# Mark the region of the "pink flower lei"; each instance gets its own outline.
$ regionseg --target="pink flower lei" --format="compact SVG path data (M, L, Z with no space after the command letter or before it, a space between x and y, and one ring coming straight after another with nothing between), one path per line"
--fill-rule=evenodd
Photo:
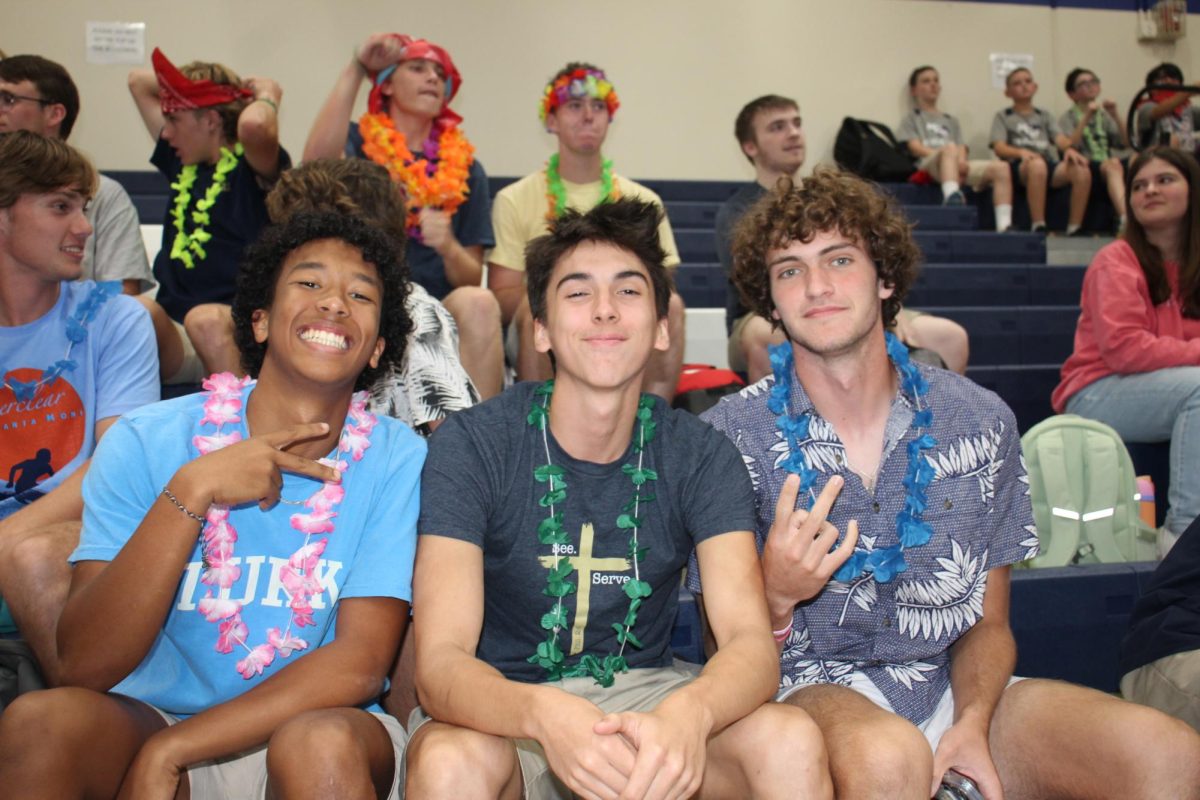
M291 526L304 535L303 544L280 570L280 579L288 595L291 617L286 629L271 628L266 631L267 642L251 647L248 641L249 631L241 616L242 602L214 595L211 587L197 605L207 621L219 625L215 650L227 655L238 645L247 651L246 657L238 661L235 667L245 680L261 674L278 656L285 657L310 646L306 640L292 634L292 628L315 625L311 600L324 592L314 572L328 540L327 536L311 542L313 535L334 533L335 507L344 499L344 489L341 483L326 482L303 503L309 512L291 515ZM229 373L218 373L202 382L207 396L199 427L214 426L215 433L195 435L193 443L202 456L242 440L240 431L223 432L223 426L241 422L242 390L252 382L249 378L239 379ZM242 569L232 561L238 534L229 518L230 507L216 503L208 508L201 541L203 564L202 583L227 591L239 579ZM370 436L378 419L366 410L367 392L354 394L336 452L349 454L352 462L359 462L370 445ZM339 457L320 460L345 474L350 464Z

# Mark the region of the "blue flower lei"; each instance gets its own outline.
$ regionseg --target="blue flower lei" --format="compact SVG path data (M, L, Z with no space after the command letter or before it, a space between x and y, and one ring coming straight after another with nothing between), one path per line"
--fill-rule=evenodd
M930 387L918 367L910 361L907 349L891 332L885 334L888 357L899 372L902 390L915 399L916 409L912 423L917 435L907 444L908 464L903 483L907 491L904 505L896 518L898 545L868 551L857 549L833 576L836 581L848 582L865 573L871 573L877 582L888 583L898 574L907 570L904 550L925 545L932 536L932 528L922 519L927 503L926 491L934 476L934 470L923 451L933 448L937 442L927 431L933 424L932 410L921 407ZM787 411L794 373L794 357L790 342L769 347L769 354L775 380L767 401L768 409L777 416L776 424L788 444L788 455L780 467L800 476L800 493L805 499L805 508L810 510L816 497L813 489L818 473L810 467L799 444L808 434L811 415L792 416Z
M17 401L28 401L33 399L41 387L53 385L61 375L74 371L79 364L70 358L74 346L86 340L87 334L87 327L94 319L100 308L112 297L121 293L121 284L117 281L96 283L86 298L79 304L73 317L67 320L65 333L68 340L66 352L63 358L52 363L42 372L42 376L36 381L22 382L9 377L9 371L4 370L3 387L12 390Z

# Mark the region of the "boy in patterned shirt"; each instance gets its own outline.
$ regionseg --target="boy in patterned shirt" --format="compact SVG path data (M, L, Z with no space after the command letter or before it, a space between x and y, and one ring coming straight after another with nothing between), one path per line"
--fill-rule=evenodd
M1009 566L1038 552L1015 418L999 398L958 375L912 362L885 329L915 277L919 255L907 222L870 184L847 174L821 168L799 188L779 187L746 215L735 234L735 280L756 311L784 329L789 340L772 353L775 374L718 403L705 417L738 446L756 489L757 532L772 626L782 647L780 701L806 709L823 732L838 797L928 798L951 768L969 776L987 797L1197 797L1200 737L1176 719L1087 689L1053 681L1014 679L1015 647L1008 621Z

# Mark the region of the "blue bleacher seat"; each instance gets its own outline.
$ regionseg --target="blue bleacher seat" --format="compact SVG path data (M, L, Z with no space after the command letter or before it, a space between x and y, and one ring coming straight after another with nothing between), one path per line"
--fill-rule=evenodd
M984 231L963 231L950 234L952 245L952 259L936 259L949 260L955 263L989 262L1008 263L1031 263L1042 264L1046 263L1046 252L1045 237L1039 234L1012 232L1000 233Z
M967 367L967 376L981 386L994 392L1011 408L1017 420L1018 428L1022 434L1035 424L1053 414L1050 399L1051 393L1059 381L1060 364L1033 365L1029 364L1011 364L1007 365L981 366L977 365Z
M1127 627L1129 615L1140 593L1139 573L1153 570L1153 564L1093 564L1082 566L1013 571L1010 619L1018 650L1016 674L1027 677L1042 677L1066 680L1108 692L1116 692L1120 677L1117 666L1119 645Z
M1087 268L1086 265L1054 266L1050 265L1032 266L1030 273L1030 303L1036 305L1079 305L1083 280Z
M675 657L688 662L702 664L706 661L703 640L703 629L697 604L692 592L681 585L678 596L679 604L677 617L672 630L671 645Z
M973 206L906 205L903 212L919 230L937 230L941 231L956 230L972 231L979 229L978 211Z
M728 282L725 274L720 264L691 264L683 264L675 273L676 290L687 308L724 308Z
M712 201L693 201L675 200L666 204L666 208L673 230L699 229L704 230L712 234L715 228L716 218L721 203Z
M977 265L941 264L928 264L923 266L905 301L906 305L915 308L927 306L960 305L969 306L989 304L1002 305L1021 305L1030 303L1030 266L1023 264L996 264L981 268Z

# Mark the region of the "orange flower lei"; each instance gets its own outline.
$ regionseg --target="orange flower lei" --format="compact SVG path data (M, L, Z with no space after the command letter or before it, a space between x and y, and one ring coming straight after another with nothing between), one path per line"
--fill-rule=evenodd
M405 222L410 234L419 238L419 213L422 208L438 208L452 215L465 201L469 192L468 181L470 167L473 162L474 147L456 126L445 128L438 137L436 148L438 161L432 171L428 159L415 157L406 144L404 135L398 131L389 115L366 113L361 118L358 126L363 138L363 152L371 160L385 167L393 179L403 185L406 191L408 214Z

